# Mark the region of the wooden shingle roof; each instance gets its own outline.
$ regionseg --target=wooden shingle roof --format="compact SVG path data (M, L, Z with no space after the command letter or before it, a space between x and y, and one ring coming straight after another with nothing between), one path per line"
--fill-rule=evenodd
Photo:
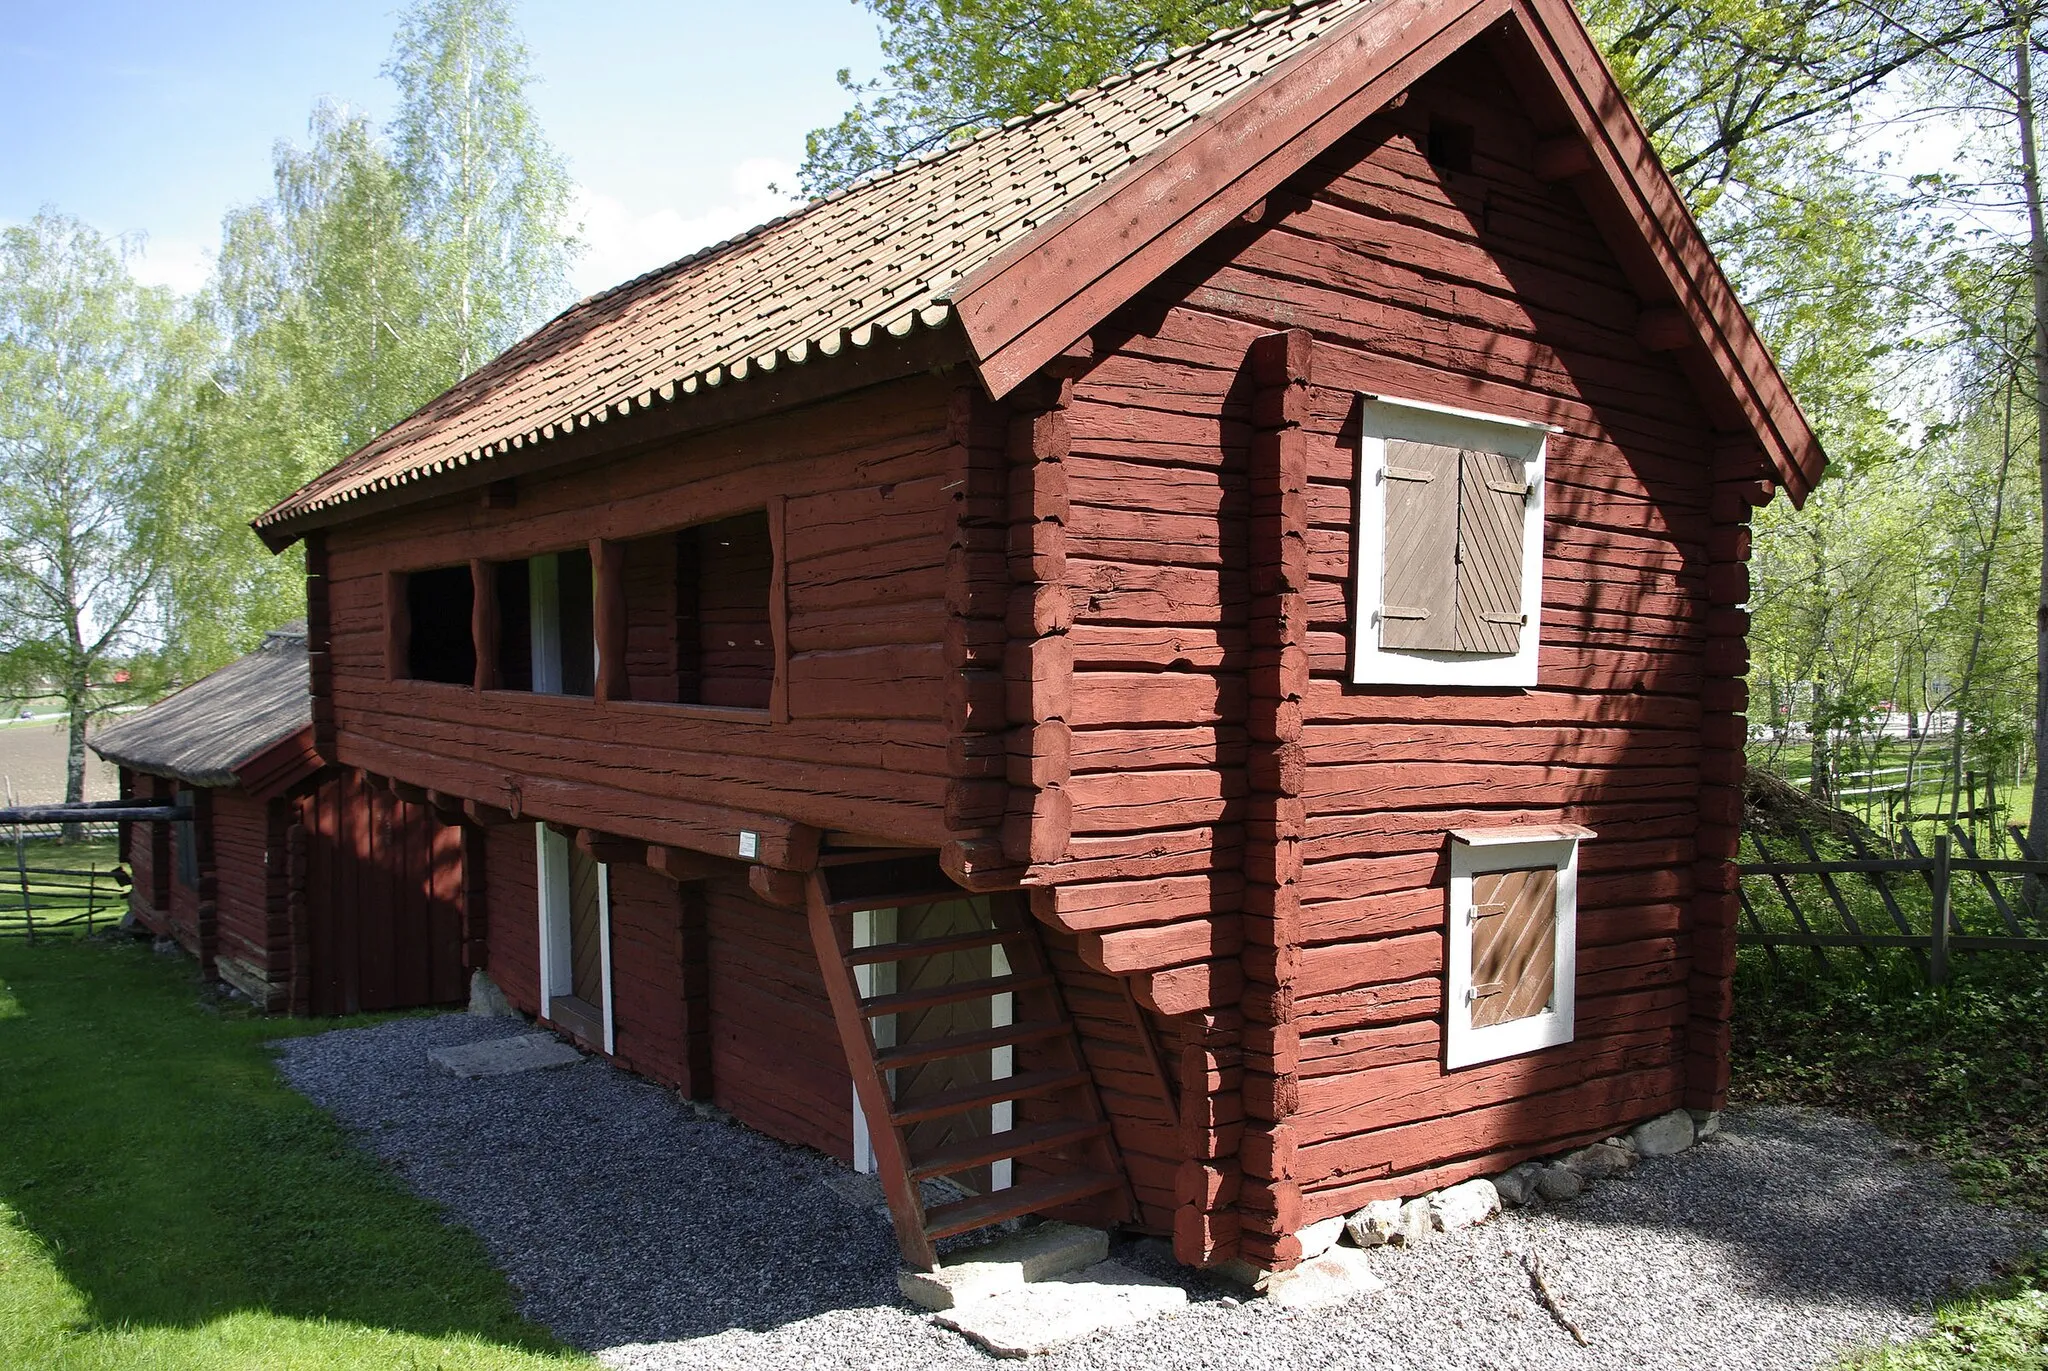
M1646 304L1675 310L1698 343L1687 372L1714 398L1722 427L1750 431L1763 462L1799 501L1826 464L1817 440L1568 0L1304 0L842 192L578 304L255 520L256 531L276 548L321 525L563 460L598 423L658 427L714 393L737 398L771 375L787 395L880 340L930 334L935 354L971 362L991 395L1000 398L1459 47L1487 35L1514 48L1552 138L1578 142L1586 158L1573 177Z
M103 726L90 741L94 750L111 763L208 787L237 784L239 768L311 725L306 626L302 621L272 631L258 649L146 709Z
M1315 42L1340 18L1376 0L1310 0L1262 15L1249 24L824 199L578 304L262 516L258 529L346 502L367 491L415 479L708 388L867 345L876 337L945 326L953 284L1060 213L1071 201L1155 151L1195 120Z

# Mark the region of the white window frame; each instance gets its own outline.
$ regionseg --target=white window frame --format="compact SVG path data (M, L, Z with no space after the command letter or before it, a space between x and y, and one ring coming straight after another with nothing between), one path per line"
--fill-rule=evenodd
M1524 1054L1573 1041L1575 1033L1576 927L1576 889L1579 843L1594 834L1577 825L1524 826L1454 831L1451 836L1444 1043L1444 1067L1452 1069ZM1473 896L1473 878L1487 873L1549 866L1557 872L1553 991L1548 1007L1533 1016L1475 1029L1471 1023L1472 975L1472 934L1476 919Z
M1357 684L1430 685L1510 688L1535 686L1541 626L1547 436L1560 431L1553 426L1431 403L1362 393L1362 424L1354 538L1357 564L1352 681ZM1525 463L1525 479L1531 492L1526 504L1520 601L1527 618L1513 654L1382 648L1378 639L1384 563L1386 445L1389 438L1484 450Z
M535 824L539 931L539 970L541 1017L553 1021L552 1001L555 996L573 996L573 973L569 905L569 838L543 823ZM608 864L598 862L601 975L601 1001L597 1007L602 1025L603 1050L607 1056L615 1054L610 902Z

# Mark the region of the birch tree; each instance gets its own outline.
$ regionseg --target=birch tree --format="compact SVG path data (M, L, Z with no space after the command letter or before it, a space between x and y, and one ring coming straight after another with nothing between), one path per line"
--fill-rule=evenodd
M187 406L203 355L202 336L181 315L171 294L135 284L120 247L76 220L47 211L0 234L0 687L13 696L54 694L65 708L68 734L65 800L84 799L87 725L94 714L146 686L143 678L116 689L112 678L126 665L143 677L139 656L158 646L158 598L174 548L163 515L181 472L165 436Z
M386 74L398 85L402 103L392 131L397 168L405 184L413 232L426 254L435 306L451 348L449 370L465 376L546 318L564 301L568 269L579 246L568 224L570 182L564 165L545 138L527 94L535 76L505 0L422 0L403 16Z

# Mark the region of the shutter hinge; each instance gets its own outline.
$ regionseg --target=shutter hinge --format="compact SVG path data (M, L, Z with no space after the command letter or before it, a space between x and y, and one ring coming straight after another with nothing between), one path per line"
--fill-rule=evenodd
M1382 480L1401 480L1427 483L1435 480L1435 474L1426 470L1409 468L1395 467L1390 465L1381 469Z
M1430 611L1424 608L1390 605L1382 605L1378 612L1379 619L1424 620L1430 618Z
M1527 616L1523 614L1490 613L1483 613L1480 617L1483 622L1499 624L1516 625L1526 625L1528 621Z

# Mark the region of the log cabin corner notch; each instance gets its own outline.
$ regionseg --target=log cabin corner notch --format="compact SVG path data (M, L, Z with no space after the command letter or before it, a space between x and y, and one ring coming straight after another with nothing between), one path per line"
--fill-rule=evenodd
M440 797L478 822L481 939L513 1003L765 1130L883 1171L906 1255L1004 1212L1051 1212L1171 1234L1184 1261L1293 1264L1302 1227L1386 1194L1414 1195L1680 1106L1715 1109L1725 1091L1751 511L1781 489L1801 500L1823 470L1817 442L1565 0L1308 0L867 182L577 306L257 520L272 545L308 538L316 709L340 762ZM1470 860L1499 834L1568 847L1501 868ZM603 865L589 901L549 844ZM937 1177L963 1193L930 1209L917 1182ZM1444 932L1472 915L1458 966Z

